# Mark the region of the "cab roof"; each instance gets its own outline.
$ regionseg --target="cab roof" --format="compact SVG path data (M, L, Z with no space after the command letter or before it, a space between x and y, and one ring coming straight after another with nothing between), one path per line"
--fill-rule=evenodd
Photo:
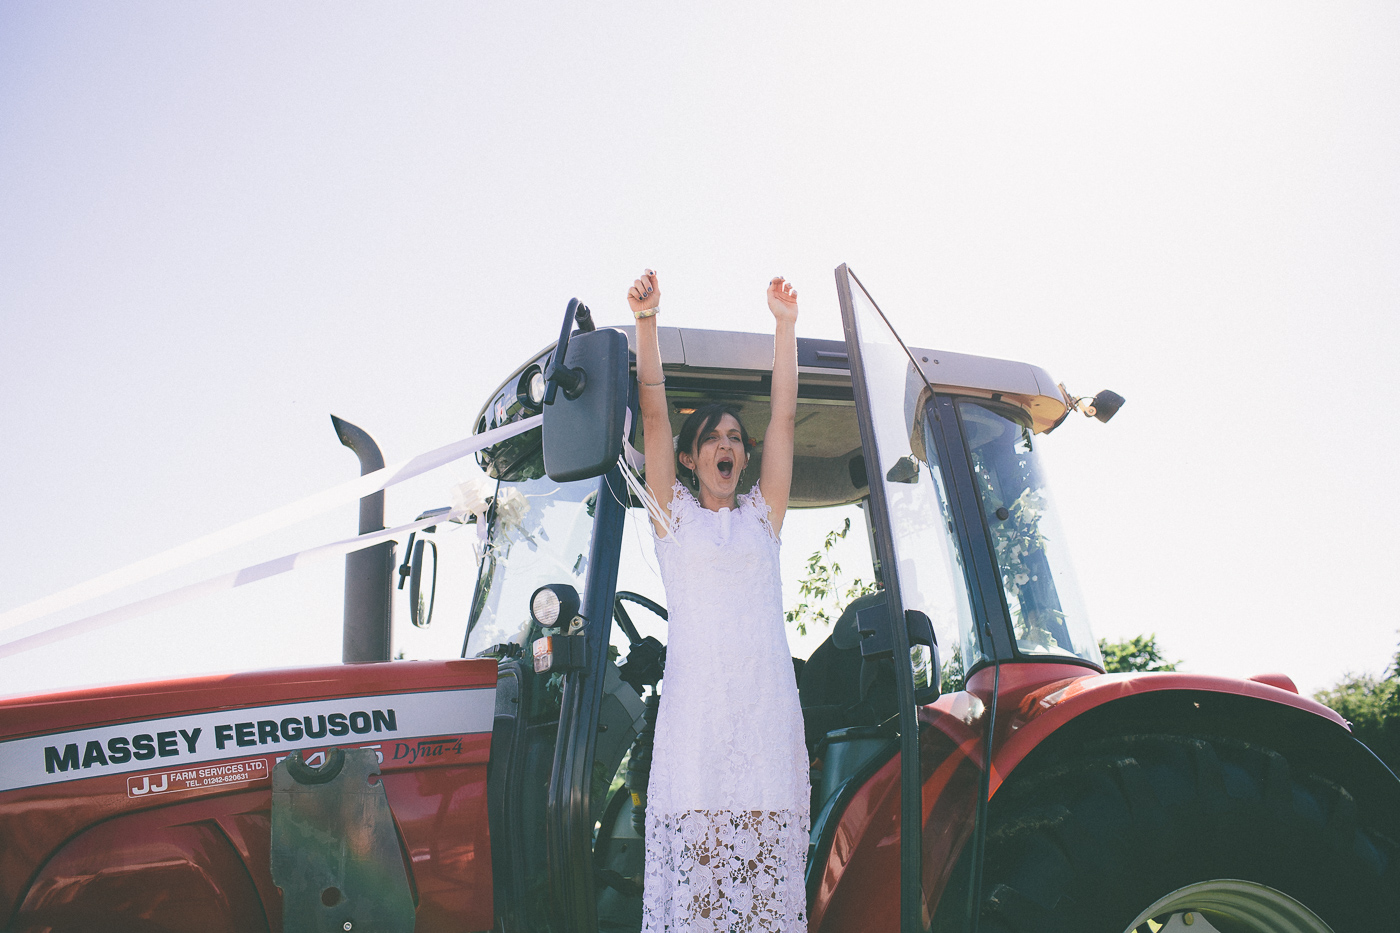
M799 393L790 507L818 507L859 501L868 494L850 377L847 349L843 341L798 337ZM769 386L773 355L773 335L691 328L659 327L658 332L673 437L693 409L709 401L723 401L738 409L748 431L760 444L739 491L746 491L761 472L762 439L770 417ZM924 376L938 391L997 400L1016 405L1029 415L1033 432L1042 433L1056 427L1069 409L1069 399L1043 369L1025 363L940 350L909 348ZM553 349L551 345L511 375L482 410L478 431L494 425L493 410L513 418L517 379L531 365L543 366ZM625 326L621 329L635 358L635 326ZM639 424L635 441L638 450L645 447Z
M1044 369L1027 363L941 350L911 347L910 351L925 377L936 389L1004 400L1019 405L1031 416L1035 433L1043 433L1058 424L1068 409L1070 400ZM658 334L664 371L692 374L750 371L762 378L772 370L772 335L702 329L659 327ZM844 342L798 337L800 385L828 383L849 386L849 363ZM635 354L635 326L617 327L626 334L631 352Z

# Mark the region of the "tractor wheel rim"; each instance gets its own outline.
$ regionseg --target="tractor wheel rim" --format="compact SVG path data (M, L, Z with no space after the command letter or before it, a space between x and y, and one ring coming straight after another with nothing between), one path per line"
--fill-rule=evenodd
M1256 882L1228 879L1219 879L1189 885L1168 894L1143 911L1124 933L1154 933L1170 931L1207 931L1212 929L1261 933L1332 933L1331 928L1306 906L1284 893Z

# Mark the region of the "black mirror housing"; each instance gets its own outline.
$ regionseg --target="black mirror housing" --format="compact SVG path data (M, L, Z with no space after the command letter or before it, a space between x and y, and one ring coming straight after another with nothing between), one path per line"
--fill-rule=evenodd
M1095 396L1093 406L1093 417L1106 424L1118 411L1125 402L1124 397L1108 389L1103 389Z
M914 457L906 455L900 458L889 470L886 475L886 481L892 483L914 484L918 482L919 470L919 463Z
M558 392L544 403L542 433L544 467L549 478L557 482L567 482L598 476L608 471L621 455L628 390L628 353L626 337L621 331L607 328L588 332L574 333L568 340L564 365L584 373L583 390L572 399L567 392Z
M875 679L874 662L884 662L894 655L894 642L887 602L880 600L856 612L856 627L859 634L862 659L861 678L861 692L863 696ZM921 610L905 610L905 624L909 646L926 646L930 653L930 684L921 688L916 686L914 693L915 704L922 705L932 703L940 694L940 662L936 636L930 618Z
M911 646L926 646L929 650L929 685L915 688L915 703L920 706L932 703L939 697L941 689L941 673L940 654L935 631L928 615L920 610L905 610L909 641Z

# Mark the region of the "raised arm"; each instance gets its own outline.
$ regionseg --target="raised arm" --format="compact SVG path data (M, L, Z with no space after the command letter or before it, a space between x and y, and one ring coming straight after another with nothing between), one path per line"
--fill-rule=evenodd
M771 395L771 417L765 433L760 482L764 498L771 509L770 521L775 533L780 533L789 500L792 474L798 377L795 326L798 314L797 291L781 277L775 277L770 283L767 293L768 305L776 320Z
M676 473L674 453L658 338L657 314L659 310L660 290L656 273L648 268L628 291L627 298L636 322L637 374L644 439L647 487L659 506L669 515ZM658 535L665 535L668 530L653 519Z

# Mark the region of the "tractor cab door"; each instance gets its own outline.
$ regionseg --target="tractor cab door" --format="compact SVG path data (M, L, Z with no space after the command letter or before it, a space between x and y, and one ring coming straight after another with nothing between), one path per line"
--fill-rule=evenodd
M922 813L917 707L936 699L939 665L933 619L941 621L937 628L947 631L949 617L967 614L966 590L957 568L957 543L950 531L955 523L943 494L941 474L922 433L930 423L924 408L933 406L933 392L920 367L855 274L842 264L835 273L869 488L869 510L877 570L887 599L856 616L864 664L893 664L899 711L901 769L900 856L900 914L903 933L922 933L926 929L921 882Z
M636 691L622 681L608 651L627 494L616 461L624 430L628 378L626 340L618 331L580 329L567 340L579 304L571 301L556 355L564 354L568 366L585 371L574 395L567 384L543 401L544 424L485 452L481 463L494 478L463 655L496 657L498 674L488 791L496 926L504 933L589 933L597 929L591 840L608 781L598 788L597 772L610 778L642 723L645 708ZM513 379L487 406L494 427L532 412ZM556 372L545 355L519 371L522 385L534 374ZM557 598L551 603L537 599L546 588ZM481 858L485 853L467 852L461 859Z

